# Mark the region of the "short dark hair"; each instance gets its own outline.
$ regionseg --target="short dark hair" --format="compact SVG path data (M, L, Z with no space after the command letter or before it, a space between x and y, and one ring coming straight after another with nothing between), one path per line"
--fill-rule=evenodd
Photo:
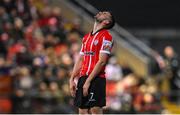
M113 28L114 24L115 26L115 19L111 11L107 11L111 14L110 21L109 19L110 23L105 26L106 29L110 29Z

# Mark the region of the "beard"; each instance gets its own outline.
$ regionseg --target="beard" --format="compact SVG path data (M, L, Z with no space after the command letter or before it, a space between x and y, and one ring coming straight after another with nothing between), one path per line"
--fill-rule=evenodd
M101 19L96 16L94 16L95 21L99 23L100 23L105 19Z

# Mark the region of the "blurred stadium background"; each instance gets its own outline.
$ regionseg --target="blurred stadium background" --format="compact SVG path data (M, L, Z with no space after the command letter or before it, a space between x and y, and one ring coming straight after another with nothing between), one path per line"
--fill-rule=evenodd
M154 0L148 1L140 0L136 1L130 0L110 0L112 1L96 0L1 0L0 3L0 113L70 113L68 114L77 113L77 109L73 105L73 100L69 92L68 82L72 69L73 64L76 59L79 52L81 40L84 34L91 30L93 23L93 15L100 10L110 10L114 15L117 22L115 27L111 31L115 41L115 45L113 51L106 68L107 78L107 105L104 109L104 113L156 113L160 114L167 113L180 113L180 82L179 59L178 54L180 54L180 29L179 1Z

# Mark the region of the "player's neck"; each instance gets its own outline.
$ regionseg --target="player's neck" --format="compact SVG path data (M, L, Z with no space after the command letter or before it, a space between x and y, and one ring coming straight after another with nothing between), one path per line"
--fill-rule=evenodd
M95 23L93 29L92 34L94 34L98 31L104 28L103 27L101 24L100 24L96 22Z

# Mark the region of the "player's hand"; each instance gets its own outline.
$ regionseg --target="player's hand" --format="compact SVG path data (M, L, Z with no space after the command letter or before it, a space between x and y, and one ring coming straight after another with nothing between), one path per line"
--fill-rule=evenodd
M86 96L88 95L88 90L90 86L90 82L86 81L84 85L83 86L83 95Z
M75 97L76 89L76 85L74 81L75 80L70 79L69 83L70 85L70 92L72 97Z

